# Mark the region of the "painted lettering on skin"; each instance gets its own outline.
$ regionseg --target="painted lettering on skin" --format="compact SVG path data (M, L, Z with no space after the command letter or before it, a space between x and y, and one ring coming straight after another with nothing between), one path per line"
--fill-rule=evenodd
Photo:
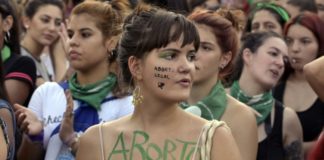
M156 73L155 72L154 77L159 78L166 79L170 79L169 76L170 75L164 74Z
M155 66L154 70L160 72L172 72L170 67L165 67Z
M123 160L134 160L134 151L138 151L140 154L142 160L149 160L153 159L164 160L177 160L175 159L184 160L190 160L192 156L196 146L196 142L189 142L177 139L173 141L168 139L164 141L164 146L160 148L157 144L148 142L150 138L148 134L142 131L134 131L131 144L130 149L127 149L124 140L123 133L120 133L114 146L110 154L109 155L108 160L114 159L114 156L123 157ZM175 155L176 150L181 150L179 157Z

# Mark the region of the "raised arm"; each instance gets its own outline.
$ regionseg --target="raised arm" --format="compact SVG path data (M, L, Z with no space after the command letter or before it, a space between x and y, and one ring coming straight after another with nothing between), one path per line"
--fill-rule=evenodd
M304 72L307 80L313 89L318 95L321 100L324 101L324 71L323 73L324 67L324 56L321 57L309 63L304 66Z

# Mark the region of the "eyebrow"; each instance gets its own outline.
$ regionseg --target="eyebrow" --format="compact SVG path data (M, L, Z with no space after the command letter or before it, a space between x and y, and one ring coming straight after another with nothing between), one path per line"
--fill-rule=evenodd
M170 51L178 53L180 53L180 50L172 48L167 48L160 51L161 52Z
M205 41L201 41L200 44L203 45L209 45L213 46L217 44L211 42Z
M283 52L279 49L275 47L269 47L272 49L277 50L275 51L280 53Z

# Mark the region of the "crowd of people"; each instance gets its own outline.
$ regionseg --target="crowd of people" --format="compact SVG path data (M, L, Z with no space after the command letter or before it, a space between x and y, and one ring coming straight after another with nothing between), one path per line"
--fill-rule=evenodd
M0 0L0 96L0 160L74 160L104 159L119 160L173 159L180 160L293 160L324 160L324 0Z

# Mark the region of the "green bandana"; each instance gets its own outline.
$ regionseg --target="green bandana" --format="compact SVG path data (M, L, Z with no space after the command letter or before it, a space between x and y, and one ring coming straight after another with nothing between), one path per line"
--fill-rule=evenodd
M10 48L6 45L5 44L2 50L1 49L1 54L2 62L4 62L10 57L11 53L11 52Z
M112 91L116 84L117 80L116 76L113 74L109 74L105 79L100 81L93 84L89 84L84 86L82 86L77 83L76 74L74 74L69 81L69 88L72 94L73 98L84 101L97 110L101 110L101 103L108 94L108 93Z
M216 84L212 89L208 96L201 100L197 102L198 103L193 106L198 106L201 111L201 117L208 120L215 120L213 119L219 120L223 114L227 105L227 98L225 90L220 80ZM189 107L191 106L185 103L181 103L181 107L185 109Z
M257 117L257 123L260 124L267 118L271 111L273 104L274 100L271 91L267 92L266 93L250 97L250 96L245 95L243 91L240 88L238 81L235 81L232 86L230 91L232 96L242 102L251 107L262 115L261 117Z
M265 8L270 9L274 11L281 16L282 19L286 22L288 21L290 17L287 11L282 7L275 4L271 2L260 2L256 4L256 8L254 9L254 13L257 10Z

